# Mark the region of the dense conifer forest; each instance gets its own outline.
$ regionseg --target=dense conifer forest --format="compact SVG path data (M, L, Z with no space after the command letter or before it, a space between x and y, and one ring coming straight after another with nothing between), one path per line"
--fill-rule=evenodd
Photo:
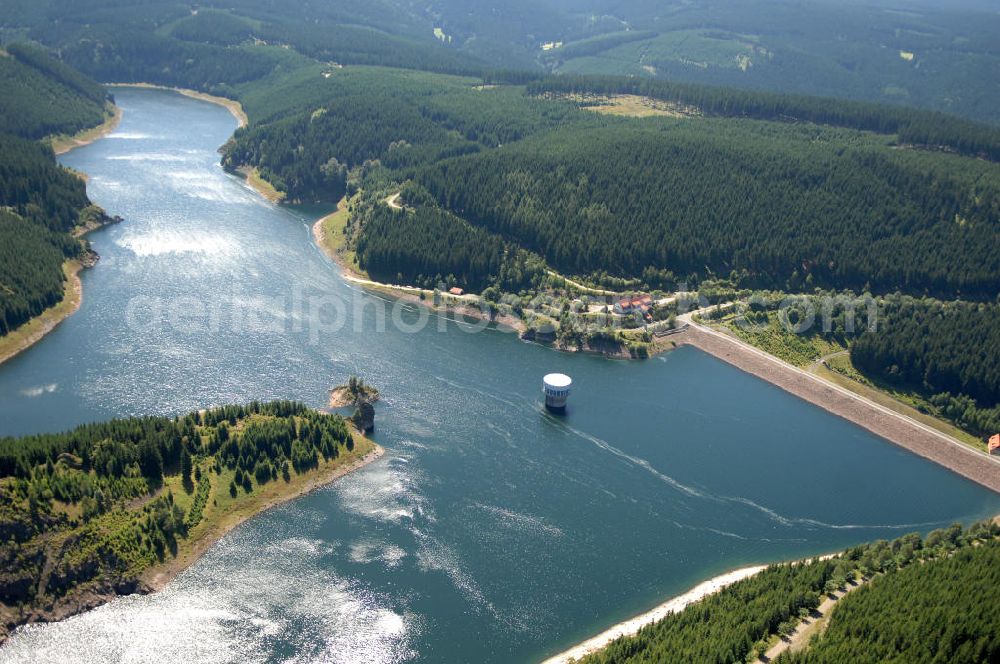
M581 659L585 664L659 662L713 663L755 661L777 635L786 634L828 593L860 583L865 584L842 598L834 609L827 632L802 653L775 660L783 662L855 662L913 661L992 662L1000 650L992 618L1000 608L1000 599L995 592L1000 558L1000 529L993 521L979 523L964 531L958 525L928 534L925 539L914 533L890 542L881 541L853 548L835 558L787 565L776 565L642 629L636 635L617 639L602 650Z
M69 233L85 218L99 217L102 213L91 205L86 195L85 184L80 178L57 165L51 149L35 140L51 134L67 134L100 123L104 118L104 89L33 47L8 46L8 55L0 58L0 75L4 80L4 93L0 99L0 210L0 337L62 299L64 276L61 265L65 259L79 256L83 247Z
M90 205L83 180L56 165L51 149L39 143L0 133L0 205L4 206L0 213L0 337L61 300L63 295L63 261L80 255L83 247L69 233L82 218L102 215L100 211Z
M105 118L106 93L103 88L36 47L14 44L6 47L6 55L0 57L0 78L4 92L0 97L0 210L0 337L63 299L63 261L80 255L83 247L69 234L80 221L102 215L100 210L90 205L84 183L80 178L57 165L51 149L36 140L54 134L70 134L101 123Z
M722 117L749 118L787 122L807 122L898 135L899 142L949 150L971 156L980 156L1000 161L1000 129L932 112L854 101L714 87L690 83L678 83L645 78L602 76L548 76L529 84L528 89L532 94L559 93L634 94L694 107L704 114Z
M618 277L636 277L647 267L670 269L679 275L741 274L745 285L772 287L783 285L793 273L808 274L811 284L840 288L992 297L1000 286L1000 264L991 248L999 243L997 168L983 164L969 164L986 176L974 187L940 167L910 160L879 146L864 146L865 137L814 127L795 128L765 123L700 121L645 121L580 132L562 130L506 148L440 162L414 175L446 209L543 255L556 269L574 275L604 270ZM955 219L977 219L965 226ZM969 197L978 188L982 196Z
M211 520L220 527L231 505L254 496L271 483L286 483L355 450L355 439L344 417L322 414L293 402L280 401L214 408L174 418L158 417L129 418L84 425L64 433L0 438L0 557L4 562L0 582L0 605L5 611L42 606L86 587L100 592L134 589L142 571L175 555L203 520Z
M384 205L358 206L359 221L365 230L356 246L360 267L377 280L393 283L416 284L426 288L435 288L443 284L456 285L478 292L495 285L505 292L517 292L537 286L544 273L544 262L539 258L517 247L434 206L421 205L403 210L394 210Z
M0 56L0 87L5 92L0 97L0 131L31 139L41 139L52 134L71 134L99 124L105 119L105 106L107 94L103 88L37 47L20 44L11 44L6 47L6 57Z
M406 244L391 248L383 238L368 241L368 265L381 274L453 273L470 284L490 281L482 267L500 265L486 249L509 244L538 254L561 271L584 275L602 270L614 278L634 278L648 270L667 270L691 279L738 272L749 286L776 287L794 272L807 273L814 285L941 296L991 297L997 290L1000 267L988 247L997 244L997 168L974 160L897 148L914 147L996 158L1000 147L997 129L931 112L779 93L736 90L641 77L489 74L487 60L459 56L454 47L419 37L421 18L385 1L355 13L335 3L286 16L275 15L267 4L246 0L226 9L156 2L141 11L94 0L68 10L54 2L14 16L33 38L58 47L66 61L103 80L144 80L207 90L244 100L252 121L226 149L226 165L254 167L291 200L335 200L349 189L350 171L376 162L400 183L410 177L425 186L448 215L416 215L422 238L440 231L442 222L474 225L494 235L479 253L460 251L462 265L425 266ZM693 107L701 117L686 120L601 118L571 102L536 98L540 93L637 94ZM601 27L574 49L617 48L631 41ZM468 79L361 66L372 64L478 75ZM42 19L59 10L58 24Z
M970 663L995 661L1000 655L1000 637L995 625L995 616L1000 607L996 590L1000 583L1000 547L995 540L981 546L964 547L948 557L920 566L914 566L877 578L869 585L846 597L833 613L828 627L805 651L782 656L774 661L783 664L838 664L849 661L861 664L893 661Z
M889 383L912 388L922 393L949 418L976 432L987 436L1000 430L1000 306L957 301L949 302L894 296L883 299L878 329L865 331L852 342L850 350L852 363L861 371Z
M287 82L277 103L249 88L244 96L254 121L227 146L224 162L230 167L251 165L292 200L337 199L348 187L352 172L380 165L380 180L418 181L457 224L467 222L540 255L563 273L584 274L602 271L619 278L636 278L648 269L669 270L692 280L736 272L747 286L778 287L796 273L817 286L952 296L990 297L997 291L1000 266L989 247L997 244L1000 168L988 162L922 150L895 149L899 136L811 123L798 124L741 118L616 118L585 111L569 101L537 98L510 84L486 89L472 79L357 68L335 72L328 78ZM458 272L453 262L432 272L469 273L468 283L483 281L480 267L496 260L484 254L489 243ZM399 256L400 264L370 262L380 274L410 274L405 258L415 247L407 241L381 257ZM815 121L845 124L833 111ZM424 237L440 231L440 217L434 230L425 227L417 234ZM412 223L431 223L425 215ZM385 237L374 241L387 250ZM733 104L745 95L733 92ZM900 128L891 122L882 132Z

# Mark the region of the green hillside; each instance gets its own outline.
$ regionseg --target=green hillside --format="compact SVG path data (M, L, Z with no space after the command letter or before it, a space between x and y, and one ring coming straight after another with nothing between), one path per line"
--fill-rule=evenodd
M130 418L85 425L66 432L0 439L0 529L5 535L0 550L4 565L0 575L0 636L18 624L51 618L53 608L142 590L148 571L190 554L197 545L210 544L242 520L269 506L307 490L311 481L326 478L375 450L374 443L353 431L344 417L316 412L297 403L282 401L213 408L175 418L156 417Z
M62 300L65 276L62 265L65 260L80 256L83 249L80 242L70 234L78 224L104 215L87 200L85 184L80 178L57 165L51 149L38 140L55 135L69 135L102 123L107 117L106 94L103 88L36 47L15 44L8 46L0 61L0 78L4 91L0 98L0 261L0 337Z
M945 122L939 115L867 104L694 86L640 85L627 79L546 79L527 86L482 84L477 79L376 68L347 68L325 77L320 69L303 68L301 77L285 77L275 92L257 82L238 89L252 120L226 148L225 165L254 167L292 200L338 200L347 190L390 187L413 181L425 192L411 205L410 236L393 237L361 224L362 259L368 272L413 283L451 274L463 285L479 290L497 278L501 264L495 248L509 244L536 254L563 273L585 275L601 272L623 280L656 273L652 288L730 274L744 287L783 288L797 278L815 286L944 296L991 297L1000 287L1000 260L990 248L1000 243L1000 166L982 158L1000 152L1000 131L970 122ZM574 96L582 89L595 94L640 93L691 109L694 116L629 118L595 113ZM427 258L445 255L411 239L442 237L442 224L452 224L470 247L433 266ZM485 230L494 240L474 240L469 228Z
M106 116L105 104L107 95L103 88L38 48L21 44L8 45L0 60L0 86L5 91L0 97L0 131L35 140L56 134L71 134L102 123Z
M623 664L683 661L691 664L756 661L781 634L787 634L829 594L858 586L836 603L826 632L799 654L781 656L776 662L991 662L999 655L1000 645L992 618L1000 607L1000 599L995 592L1000 560L1000 530L994 522L983 522L964 532L960 526L933 532L923 539L915 533L890 542L881 541L853 548L832 559L785 565L776 565L642 629L633 636L620 637L601 650L579 660L585 664Z

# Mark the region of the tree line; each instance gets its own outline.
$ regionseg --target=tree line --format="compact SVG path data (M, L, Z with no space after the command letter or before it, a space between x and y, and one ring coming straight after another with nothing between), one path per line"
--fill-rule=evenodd
M634 94L696 107L705 114L722 117L739 117L790 122L807 122L897 135L900 142L949 149L968 156L981 156L995 161L1000 159L1000 129L941 113L866 102L719 87L638 77L587 75L563 75L549 77L529 83L528 90L533 94L562 93Z
M991 662L1000 644L992 625L999 598L988 590L996 583L997 563L1000 558L1000 526L987 520L965 530L959 525L931 532L923 539L916 532L889 542L882 540L852 548L832 559L773 565L753 577L739 581L708 597L639 630L635 635L620 637L601 650L579 660L585 664L683 662L719 664L754 660L766 650L772 635L790 633L797 623L820 603L823 596L862 579L872 579L867 585L843 598L831 617L830 630L843 618L844 623L834 631L830 646L818 645L815 660L810 647L801 655L778 661L800 662L891 661L944 661ZM950 659L947 654L972 652L972 658ZM942 592L956 602L939 602L937 592ZM878 648L865 655L869 641L877 640Z
M6 489L0 493L0 558L5 561L5 571L0 580L0 602L10 605L34 602L37 597L59 597L89 583L128 584L142 570L176 552L179 540L200 522L206 509L217 505L221 491L216 492L215 504L207 505L212 483L235 499L262 485L308 471L354 447L354 440L346 421L340 415L326 415L289 401L223 406L176 417L127 418L83 425L66 432L0 438L0 479ZM50 537L62 537L66 543L52 559L52 575L46 587L39 587L45 548ZM191 495L184 509L178 504L170 486Z
M988 249L1000 240L995 220L1000 214L1000 175L993 164L954 156L888 149L881 139L849 129L721 118L692 121L618 119L581 111L566 102L531 98L517 88L477 89L461 79L431 75L405 76L389 70L343 71L322 82L295 81L282 90L281 100L265 102L256 94L246 99L253 114L267 118L237 132L224 157L226 166L253 165L292 200L337 199L347 189L352 170L376 163L388 169L388 178L417 180L447 213L434 224L468 222L540 256L562 272L630 280L665 270L690 281L736 272L746 287L783 288L788 284L950 296L991 297L998 289L1000 258ZM370 264L383 275L456 273L454 263L415 271L401 259L416 252L405 239L373 238ZM499 259L485 254L502 244L488 242L461 254L474 281L482 281L482 267ZM432 223L422 212L416 223Z
M79 256L82 250L81 243L70 235L70 231L85 217L103 215L100 210L92 206L86 195L85 184L81 179L57 165L51 149L35 141L0 132L0 266L0 336L8 333L62 299L64 278L62 263L67 259ZM75 128L74 120L67 124L55 124L60 132ZM24 128L26 135L33 136L36 128L49 125L33 123L33 128ZM11 58L0 58L0 65ZM18 94L19 87L14 87L11 92Z
M991 248L1000 244L1000 188L996 166L966 160L981 176L973 186L953 165L924 159L927 155L893 153L834 129L796 127L748 121L707 120L605 126L579 131L572 127L531 137L504 148L438 162L416 171L414 176L448 211L541 255L563 273L582 274L603 271L618 277L637 277L647 268L668 269L679 275L741 274L744 286L781 289L793 275L816 286L864 290L992 297L1000 288L1000 257Z
M948 662L959 664L995 662L1000 656L1000 637L995 620L1000 604L996 589L1000 584L1000 543L991 541L979 546L965 546L950 556L881 576L842 599L834 609L827 626L803 652L787 652L775 660L776 664L837 664L848 662L863 664L894 661L917 662Z
M474 226L435 206L420 204L411 193L402 198L406 210L395 210L377 202L355 207L353 211L361 230L356 247L360 267L376 280L392 283L414 284L427 288L436 288L443 284L478 292L494 286L505 292L517 292L535 287L545 275L544 261L496 235Z
M105 105L108 95L103 88L49 55L43 49L15 42L4 47L9 57L0 57L0 86L5 91L0 97L0 131L35 140L54 134L71 134L101 123L105 117Z
M867 329L854 340L850 347L851 362L861 371L889 383L913 389L928 396L931 402L950 418L980 434L989 435L1000 432L1000 306L991 303L947 302L896 295L882 299L878 327L874 330Z
M587 127L604 124L604 120L566 103L540 100L525 96L520 89L476 89L468 79L377 69L346 69L327 78L311 77L287 84L279 98L246 93L246 108L256 120L248 127L238 131L226 147L223 162L228 167L253 166L291 200L325 199L334 201L343 193L344 177L338 166L350 169L372 160L402 173L418 166L511 143L567 123Z

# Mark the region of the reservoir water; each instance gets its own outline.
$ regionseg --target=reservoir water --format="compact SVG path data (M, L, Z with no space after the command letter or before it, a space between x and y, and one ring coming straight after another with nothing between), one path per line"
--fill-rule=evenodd
M159 662L497 662L537 660L730 568L832 551L856 543L1000 513L1000 497L689 347L654 360L632 363L557 352L520 342L515 335L431 318L419 329L427 311L383 301L345 282L310 238L311 212L273 207L219 168L216 150L234 130L234 119L222 108L158 90L117 90L125 118L112 136L63 156L62 163L88 173L91 199L126 220L90 236L101 262L85 273L82 309L34 347L0 368L0 435L55 430L110 416L179 413L214 404L286 397L323 407L328 389L355 372L383 390L375 438L389 450L385 458L331 486L259 516L235 530L159 594L127 597L61 623L22 628L0 652L0 661ZM544 412L539 380L551 371L574 377L568 416L559 419Z

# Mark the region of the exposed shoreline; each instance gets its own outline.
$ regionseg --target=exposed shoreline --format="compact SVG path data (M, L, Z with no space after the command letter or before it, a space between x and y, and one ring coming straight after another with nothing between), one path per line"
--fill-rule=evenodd
M99 125L82 131L70 136L56 136L43 139L43 143L47 141L52 148L55 155L62 155L80 147L88 145L106 136L116 129L122 118L123 112L121 108L115 105L111 105L112 115Z
M131 594L149 594L161 590L171 581L195 562L214 544L240 524L274 507L288 502L329 484L381 458L386 450L360 433L353 432L374 446L369 452L347 464L330 463L327 468L311 472L308 476L295 476L290 485L283 486L279 483L264 487L264 492L258 498L258 502L244 505L227 519L222 520L200 534L190 547L180 552L174 557L141 573L137 578L99 587L88 587L61 598L52 606L25 614L0 626L0 647L12 632L25 624L44 622L58 622L101 606L119 596Z
M374 448L362 457L356 459L349 464L332 466L317 472L311 477L297 477L292 480L303 480L289 491L267 496L261 496L262 502L247 513L242 513L210 530L200 536L191 549L144 573L141 578L152 592L159 591L178 575L199 559L212 546L237 526L256 516L265 512L272 508L291 501L322 487L326 486L351 473L366 466L384 456L385 449L356 430L352 435L366 439Z
M64 274L63 297L55 304L0 338L0 365L30 348L80 309L83 299L83 290L80 272L94 266L99 258L95 252L86 251L82 258L64 260L62 267ZM91 232L120 221L120 217L109 217L102 215L102 222L84 226L79 226L72 232L72 236L79 239Z
M466 298L447 295L442 295L441 304L436 306L428 297L433 298L433 292L413 286L392 285L368 279L354 270L335 249L328 244L323 224L332 214L336 214L339 210L315 220L312 226L312 234L315 243L339 269L344 279L368 289L385 292L395 298L425 307L439 314L454 314L484 322L503 326L521 333L526 329L522 321L514 317L501 315L491 318L477 307L472 305L470 301L463 302Z
M268 182L261 177L256 168L241 167L236 169L236 173L243 177L245 183L257 193L272 203L279 204L285 200L285 194L277 190Z
M63 270L65 277L62 299L58 302L0 338L0 365L25 351L43 338L79 309L82 303L82 283L78 273L85 267L81 261L74 259L63 261Z
M693 323L683 332L672 337L678 345L691 345L739 369L867 430L892 443L954 472L995 492L1000 493L1000 459L978 452L938 431L836 385L783 362L779 359L736 339Z
M236 119L240 128L248 125L248 118L241 105L238 101L224 97L209 94L190 89L173 87L143 82L135 83L105 83L105 87L118 88L135 88L171 91L176 92L185 96L215 104L225 107Z
M664 602L650 610L619 623L580 643L552 657L545 659L542 664L567 664L572 660L578 659L601 649L619 637L634 635L643 627L661 620L668 615L682 610L688 606L709 596L738 581L751 577L766 569L765 564L740 568L718 575L700 583L689 590Z
M83 296L82 283L78 273L90 266L79 259L69 259L64 262L62 267L65 277L62 299L58 302L0 338L0 365L28 349L39 341L80 308ZM65 154L77 148L88 145L110 134L120 123L122 116L120 107L112 106L113 113L104 123L68 137L51 137L42 140L49 144L55 155ZM105 223L75 229L72 233L75 238L80 238L89 233L116 221L109 218ZM86 181L86 173L73 171Z

